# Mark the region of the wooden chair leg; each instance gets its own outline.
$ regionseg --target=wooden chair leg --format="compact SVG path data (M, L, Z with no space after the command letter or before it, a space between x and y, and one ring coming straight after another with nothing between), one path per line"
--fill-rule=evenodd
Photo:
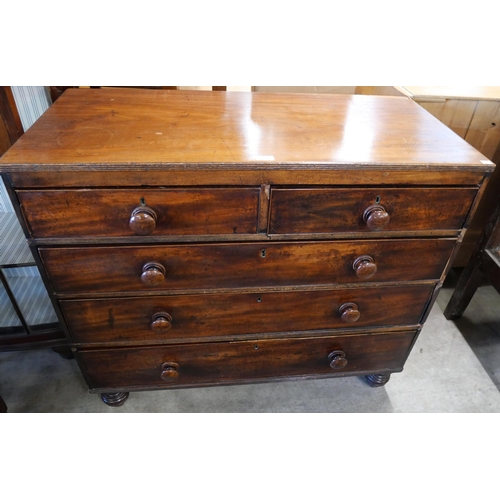
M482 274L478 266L476 259L471 259L465 268L462 274L451 298L444 312L445 317L448 319L455 319L460 317L468 306L478 287L482 279Z
M0 413L6 413L7 411L7 407L3 399L0 396Z
M488 221L484 228L473 252L461 276L453 294L444 312L446 319L455 319L461 316L470 302L479 285L483 275L480 269L484 261L483 256L493 234L498 231L497 227L500 228L500 194L497 194L494 204L489 208L490 212L490 216Z

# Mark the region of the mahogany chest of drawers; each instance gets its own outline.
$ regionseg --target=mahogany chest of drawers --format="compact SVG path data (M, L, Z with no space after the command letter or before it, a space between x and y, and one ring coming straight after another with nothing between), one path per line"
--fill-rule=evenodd
M336 95L267 94L106 89L69 89L0 160L0 168L60 319L88 385L110 405L122 405L130 391L254 382L292 378L364 375L371 386L384 385L392 372L401 371L439 290L494 165L427 112L407 98Z

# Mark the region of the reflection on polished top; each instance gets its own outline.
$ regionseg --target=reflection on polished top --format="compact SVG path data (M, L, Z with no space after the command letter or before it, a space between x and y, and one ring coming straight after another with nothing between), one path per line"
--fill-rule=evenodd
M54 104L0 160L0 169L4 171L23 170L23 164L36 164L25 169L63 169L67 164L108 168L122 168L131 163L149 165L153 168L170 164L258 164L278 166L282 164L307 163L327 166L361 164L389 166L428 165L485 167L487 159L418 105L405 97L391 97L356 95L246 93L240 92L166 91L128 89L70 89Z

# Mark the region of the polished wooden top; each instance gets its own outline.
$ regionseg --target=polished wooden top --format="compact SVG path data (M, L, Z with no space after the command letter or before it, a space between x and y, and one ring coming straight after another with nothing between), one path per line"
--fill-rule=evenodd
M377 165L398 168L414 165L489 169L494 165L486 158L418 105L405 97L346 95L143 90L131 89L70 89L34 124L0 160L0 171L90 168L95 169L125 169L143 165L151 169L182 165L212 164L214 169L228 165L271 165L275 168L297 165L323 165L327 168L358 165Z

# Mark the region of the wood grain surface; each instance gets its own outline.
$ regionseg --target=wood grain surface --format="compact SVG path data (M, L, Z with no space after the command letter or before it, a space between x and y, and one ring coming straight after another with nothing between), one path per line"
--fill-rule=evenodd
M377 203L384 207L390 217L390 221L384 229L387 231L457 229L461 228L477 191L475 188L444 188L434 189L412 188L382 188L360 189L271 189L270 233L286 233L320 232L329 233L333 232L354 231L371 232L363 218L364 209Z
M200 245L172 245L137 247L40 248L39 252L46 267L55 291L59 293L94 293L172 290L259 287L269 287L393 281L439 279L455 243L454 239L405 239L401 240L331 242L210 244ZM153 288L140 281L144 265L155 261L166 268L165 279ZM353 267L354 260L361 255L371 255L378 268L377 273L367 280L359 279Z
M417 166L404 170L403 167L386 169L359 165L349 171L343 165L323 167L311 164L296 165L287 169L280 165L270 166L259 165L219 168L215 175L213 166L195 168L184 167L161 170L149 170L147 174L148 186L225 186L271 185L344 185L363 186L372 185L382 186L395 185L461 185L478 186L483 180L484 172L461 167L445 170L441 167ZM138 187L144 182L144 174L141 170L91 171L80 170L76 172L62 171L54 169L54 171L24 171L5 175L15 188L41 188L116 187L118 182L120 187ZM485 166L485 170L493 170L493 165Z
M403 332L300 339L269 340L217 343L113 349L83 350L78 352L93 388L136 388L152 386L161 387L189 385L221 384L242 381L260 380L275 377L306 376L331 376L352 372L378 373L382 371L397 371L401 370L416 332ZM346 368L339 370L330 369L328 356L334 350L342 350L347 360ZM166 380L161 378L163 363L175 363L178 367L178 376Z
M434 287L428 285L402 286L389 286L304 292L216 294L141 297L114 299L61 301L61 306L75 342L81 343L134 342L139 344L145 342L168 343L174 340L190 341L222 336L255 335L267 333L309 331L348 328L406 325L415 325L419 323ZM355 303L360 311L360 317L355 323L347 324L341 320L340 307L349 302ZM151 327L153 315L164 311L171 316L171 328L161 333L156 333Z
M134 236L134 231L128 226L132 211L143 203L154 210L157 216L156 228L151 232L151 236L170 235L226 234L256 233L259 196L259 188L161 189L144 188L139 190L70 190L24 191L18 192L22 207L33 237L105 237Z
M348 164L353 168L358 164L383 165L456 165L485 167L480 162L486 158L408 98L358 95L292 94L178 91L125 89L68 89L0 160L0 169L8 171L41 169L45 166L70 169L109 168L132 164L154 166L169 164L212 164L215 171L218 164L235 164L261 162L268 165L301 163Z

